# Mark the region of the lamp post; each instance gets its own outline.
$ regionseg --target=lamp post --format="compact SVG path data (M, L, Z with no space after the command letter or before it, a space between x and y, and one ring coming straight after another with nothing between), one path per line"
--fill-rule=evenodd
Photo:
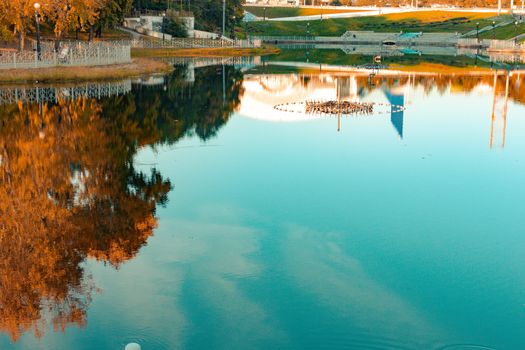
M517 42L517 37L518 33L517 35L518 29L518 21L515 21L515 33L514 42L516 46Z
M236 40L235 39L235 24L236 16L233 16L232 19L233 19L232 30L232 39Z
M161 27L162 35L162 41L164 47L165 41L165 23L166 13L162 13L162 23Z
M497 23L494 21L492 22L493 32L493 39L496 39L495 24Z
M478 21L476 24L476 35L477 41L479 44L479 27L480 23Z
M223 5L222 22L222 36L225 37L226 37L225 28L225 20L226 4L226 0L223 0Z
M263 12L263 21L266 21L266 9L268 8L264 7Z
M309 37L310 35L310 24L311 23L307 22L306 32L306 36Z
M37 35L37 52L38 60L41 61L41 50L40 31L39 23L40 19L40 15L39 13L40 5L37 1L36 3L34 3L35 12L35 16Z

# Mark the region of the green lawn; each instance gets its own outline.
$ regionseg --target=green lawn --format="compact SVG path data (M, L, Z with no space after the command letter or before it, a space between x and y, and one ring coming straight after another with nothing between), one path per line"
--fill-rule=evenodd
M517 28L515 24L511 24L506 26L500 27L495 28L496 39L509 39L514 37L520 34L525 33L525 23L519 23ZM494 35L494 31L490 30L480 34L480 38L487 39L493 39Z
M312 21L296 21L292 22L282 21L251 22L246 25L246 29L250 35L295 36L302 36L307 35L307 28L309 28L309 34L316 36L339 36L348 30L387 32L458 32L463 33L475 29L478 21L481 28L491 25L493 20L497 22L508 20L509 16L494 17L494 13L449 12L445 11L423 11L377 16L318 20Z
M289 7L267 7L265 12L264 7L258 6L244 6L244 9L249 12L258 17L266 16L266 18L279 18L286 17L307 16L325 14L342 13L359 12L363 10L341 9L329 9L311 8Z

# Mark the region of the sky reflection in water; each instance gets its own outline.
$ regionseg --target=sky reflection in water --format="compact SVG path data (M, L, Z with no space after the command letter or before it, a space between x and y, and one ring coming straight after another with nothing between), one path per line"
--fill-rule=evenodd
M9 163L19 183L1 182L5 209L23 210L28 197L37 198L21 229L35 231L18 243L2 243L0 306L14 305L13 299L30 296L34 307L3 308L1 349L118 349L131 340L142 343L144 349L322 348L439 349L454 345L474 345L513 350L523 344L525 273L522 250L524 185L525 86L523 76L507 76L489 74L477 76L426 76L420 75L378 76L371 82L367 76L344 73L263 75L243 74L232 67L223 67L207 67L189 74L181 68L158 86L134 85L128 94L100 99L34 104L20 112L15 105L2 107L1 147L3 168ZM274 104L314 98L325 99L345 98L405 105L406 110L393 116L386 114L340 118L305 114L276 113ZM48 246L52 258L40 256L28 247ZM5 228L4 237L14 237L21 230L14 224ZM509 91L506 119L503 115L505 91ZM68 304L77 307L71 315L63 312ZM27 158L50 160L39 163L24 163ZM24 282L15 288L8 276ZM53 328L53 318L66 328ZM41 271L27 280L28 271ZM53 149L58 156L45 158Z

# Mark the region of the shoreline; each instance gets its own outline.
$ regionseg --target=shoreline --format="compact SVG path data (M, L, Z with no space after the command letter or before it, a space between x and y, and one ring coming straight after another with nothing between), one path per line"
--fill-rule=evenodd
M41 83L56 82L105 81L137 77L145 75L168 73L173 69L168 63L150 58L146 58L134 57L131 63L100 66L55 67L35 69L30 68L18 69L10 69L0 70L0 83L32 83L37 82Z
M156 74L165 74L171 72L174 68L168 63L155 58L176 57L217 57L258 56L276 54L281 50L267 46L266 48L208 48L186 49L132 49L132 62L124 64L120 64L99 66L52 67L35 69L31 68L15 69L4 69L0 70L0 83L24 84L37 82L42 83L77 82L94 81L106 81L137 77Z

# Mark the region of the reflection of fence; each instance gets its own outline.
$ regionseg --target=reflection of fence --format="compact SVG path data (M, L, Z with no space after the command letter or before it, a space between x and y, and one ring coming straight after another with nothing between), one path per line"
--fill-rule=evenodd
M513 63L525 63L525 54L512 53L498 52L489 52L488 56L491 63L492 62Z
M133 48L145 48L149 49L168 48L246 48L261 47L261 41L257 40L239 40L217 39L193 38L172 38L168 40L140 39L134 39L130 42Z
M239 67L249 67L261 64L261 56L240 56L238 57L214 57L210 58L188 57L175 57L167 59L168 62L175 65L191 65L195 68L210 66L221 65L231 65Z
M48 87L14 88L0 88L0 105L16 103L20 101L24 103L45 102L56 102L60 99L74 99L83 97L90 98L101 98L116 95L123 95L131 91L131 80L126 81L94 84L87 84L65 87Z
M103 42L62 42L56 51L54 43L48 42L42 43L42 51L40 55L35 51L30 51L14 52L0 55L0 69L27 68L41 68L59 66L88 66L127 63L131 61L130 46L129 41L123 41L111 42L105 41Z

